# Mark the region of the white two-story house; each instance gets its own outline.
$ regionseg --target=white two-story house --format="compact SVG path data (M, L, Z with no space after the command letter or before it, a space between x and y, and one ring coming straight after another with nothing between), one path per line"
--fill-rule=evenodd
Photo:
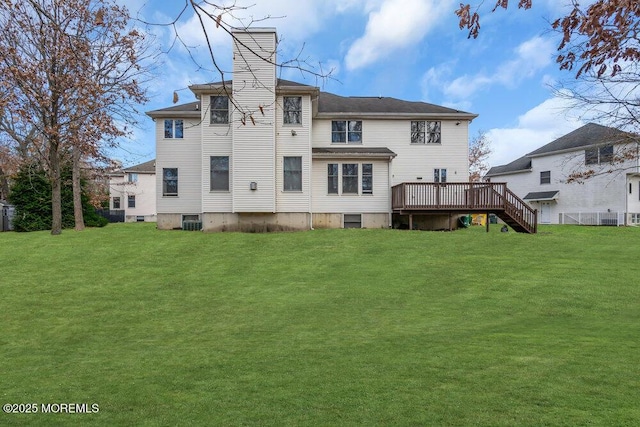
M468 182L468 124L478 115L426 103L405 101L386 97L344 97L320 91L318 87L278 79L276 73L276 31L270 27L234 31L233 80L189 86L197 101L153 111L147 113L156 123L156 166L157 222L160 229L180 228L187 222L197 222L204 230L281 229L307 229L323 227L391 227L394 211L392 204L392 187L403 182L429 183Z
M124 212L124 221L129 222L152 222L156 221L156 173L155 160L152 160L117 171L109 176L110 212Z
M541 224L627 225L640 223L640 167L638 155L640 138L636 135L593 123L589 123L547 144L508 164L490 168L484 179L493 182L506 182L510 189L539 212L538 219Z

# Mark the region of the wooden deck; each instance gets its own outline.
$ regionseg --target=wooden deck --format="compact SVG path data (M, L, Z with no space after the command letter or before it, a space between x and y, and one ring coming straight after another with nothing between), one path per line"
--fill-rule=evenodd
M392 208L394 213L409 215L413 214L446 213L493 213L499 217L517 232L537 233L537 212L507 188L506 183L436 183L406 182L392 187Z

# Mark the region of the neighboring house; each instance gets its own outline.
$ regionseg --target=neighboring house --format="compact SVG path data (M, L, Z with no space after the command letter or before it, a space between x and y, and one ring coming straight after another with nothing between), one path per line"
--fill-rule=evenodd
M0 199L0 232L9 231L13 231L13 218L15 214L15 210L14 206L10 204L6 201Z
M322 92L316 87L276 78L275 64L276 34L274 29L235 30L233 80L189 86L199 101L148 112L156 123L156 164L158 229L171 229L196 224L206 230L343 228L354 227L391 227L394 213L404 213L392 206L392 187L408 181L432 186L436 183L468 183L468 124L478 115L426 103L405 101L386 97L344 97ZM267 62L251 53L264 52L271 56ZM451 215L444 213L440 216L451 222Z
M139 222L143 221L152 222L156 221L156 175L155 159L147 162L118 171L110 175L109 179L110 201L110 211L124 211L124 220L127 222Z
M571 223L575 224L604 225L640 224L640 171L638 159L638 136L615 129L590 123L508 164L491 168L485 176L486 181L507 183L510 189L539 211L538 219L541 224ZM591 176L579 182L567 182L574 173Z

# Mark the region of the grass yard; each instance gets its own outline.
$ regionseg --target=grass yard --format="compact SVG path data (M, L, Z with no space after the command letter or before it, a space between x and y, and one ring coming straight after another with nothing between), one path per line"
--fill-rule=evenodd
M492 425L640 425L640 228L546 226L536 235L500 233L497 225L487 234L479 227L451 232L376 230L322 230L294 233L251 234L156 231L153 224L113 224L101 229L66 231L56 238L43 231L28 234L0 233L0 403L36 403L41 411L35 414L0 413L0 425L322 425ZM98 403L98 413L42 414L40 404Z

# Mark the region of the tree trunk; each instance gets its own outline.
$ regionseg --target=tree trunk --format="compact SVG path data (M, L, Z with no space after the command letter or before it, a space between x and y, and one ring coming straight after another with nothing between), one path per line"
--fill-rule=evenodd
M49 174L51 183L52 195L51 201L52 205L52 214L51 235L57 235L61 234L62 226L62 209L61 186L61 177L60 162L58 150L58 142L52 140L50 144L49 153Z
M9 190L8 182L8 178L5 174L3 169L0 165L0 200L8 200Z
M85 226L83 216L82 196L81 179L81 152L79 148L75 147L73 149L72 180L74 214L75 225L73 230L80 231L84 230Z

